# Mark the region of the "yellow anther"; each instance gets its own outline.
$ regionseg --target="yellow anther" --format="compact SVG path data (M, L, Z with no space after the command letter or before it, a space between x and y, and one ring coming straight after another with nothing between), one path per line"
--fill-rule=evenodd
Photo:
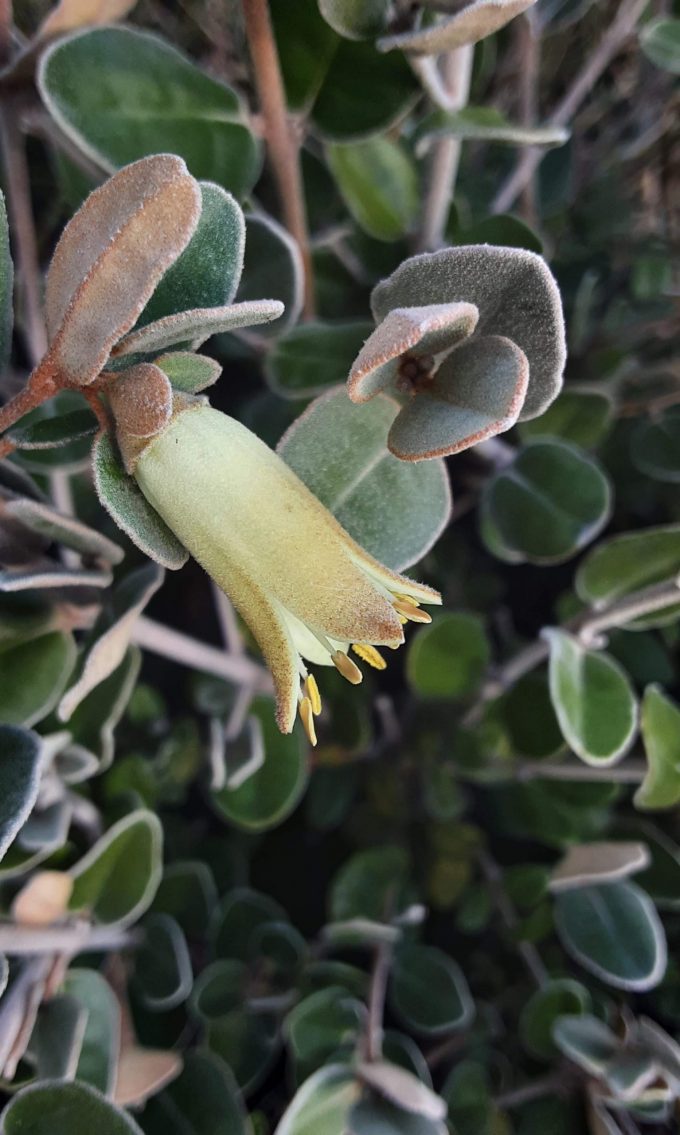
M316 746L317 740L315 729L312 703L309 697L305 696L300 700L299 711L300 717L307 736L312 746Z
M431 623L431 616L426 612L421 610L410 601L406 601L396 598L393 602L393 607L400 616L404 616L407 620L424 624Z
M363 675L358 667L348 656L345 652L338 650L330 655L336 668L342 675L347 680L353 685L357 685L361 683L363 679Z
M408 623L408 619L403 615L398 613L397 612L399 620L402 625L406 625Z
M395 594L394 597L397 601L411 605L411 606L420 607L420 603L417 599L410 597L406 595L399 594Z
M317 683L313 675L309 674L306 679L304 685L305 694L309 698L314 716L318 716L321 712L322 705L321 698Z
M362 644L353 644L352 649L361 659L377 670L384 670L388 664L376 648L370 645Z

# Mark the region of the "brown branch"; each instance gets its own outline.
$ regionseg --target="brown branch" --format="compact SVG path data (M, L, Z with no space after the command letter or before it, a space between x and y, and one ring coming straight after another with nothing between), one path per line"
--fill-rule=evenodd
M299 245L304 269L304 314L308 319L314 316L314 297L313 272L298 144L295 139L286 106L285 93L267 0L242 0L246 34L253 66L255 82L262 114L269 158L278 188L285 226Z
M7 430L28 413L56 394L60 388L55 380L55 376L48 361L43 365L38 365L29 378L25 386L12 398L0 408L0 434Z

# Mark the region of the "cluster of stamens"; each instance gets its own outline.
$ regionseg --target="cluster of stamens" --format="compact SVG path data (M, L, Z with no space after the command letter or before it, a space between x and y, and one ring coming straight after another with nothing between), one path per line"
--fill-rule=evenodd
M404 394L414 395L430 386L434 379L434 372L435 358L430 355L417 356L406 353L401 358L395 385L398 391Z
M315 677L301 664L302 681L299 697L299 715L309 741L314 747L317 743L314 718L320 715L322 707L321 697ZM391 602L402 624L412 622L425 624L431 622L431 616L420 608L418 601L407 596L395 595ZM359 685L363 679L362 671L346 652L339 650L329 651L332 662L340 674L353 685ZM377 648L369 644L355 643L351 645L352 651L363 661L376 670L384 670L387 664L383 656Z

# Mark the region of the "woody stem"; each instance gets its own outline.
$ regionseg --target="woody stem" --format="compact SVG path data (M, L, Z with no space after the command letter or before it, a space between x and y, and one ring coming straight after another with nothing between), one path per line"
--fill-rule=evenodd
M9 429L24 416L57 393L59 388L56 382L54 373L49 365L45 365L45 360L33 372L24 387L4 405L0 409L0 434Z
M242 0L246 33L263 120L269 160L277 183L285 225L299 246L304 268L305 318L311 318L314 313L314 296L313 273L298 143L295 138L287 111L285 93L267 0Z

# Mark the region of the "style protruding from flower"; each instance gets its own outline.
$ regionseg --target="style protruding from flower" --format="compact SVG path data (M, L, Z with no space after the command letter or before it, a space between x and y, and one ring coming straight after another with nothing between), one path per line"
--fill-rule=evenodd
M152 438L141 438L126 431L122 415L119 419L118 440L127 466L150 505L232 601L256 638L273 676L277 701L277 723L283 732L291 732L298 711L309 740L316 744L315 718L322 709L317 682L306 665L334 666L352 685L362 681L362 672L350 654L381 670L386 664L377 647L396 648L404 642L404 623L431 621L421 604L439 604L438 592L384 567L357 544L281 458L241 424L208 406L204 400L176 394L172 417Z
M409 259L373 290L372 309L378 326L355 359L348 380L348 394L355 403L365 402L379 394L386 394L402 405L387 436L390 451L401 460L415 461L457 453L510 428L515 422L540 416L560 391L566 354L564 326L559 288L542 257L521 249L481 245L451 248Z

